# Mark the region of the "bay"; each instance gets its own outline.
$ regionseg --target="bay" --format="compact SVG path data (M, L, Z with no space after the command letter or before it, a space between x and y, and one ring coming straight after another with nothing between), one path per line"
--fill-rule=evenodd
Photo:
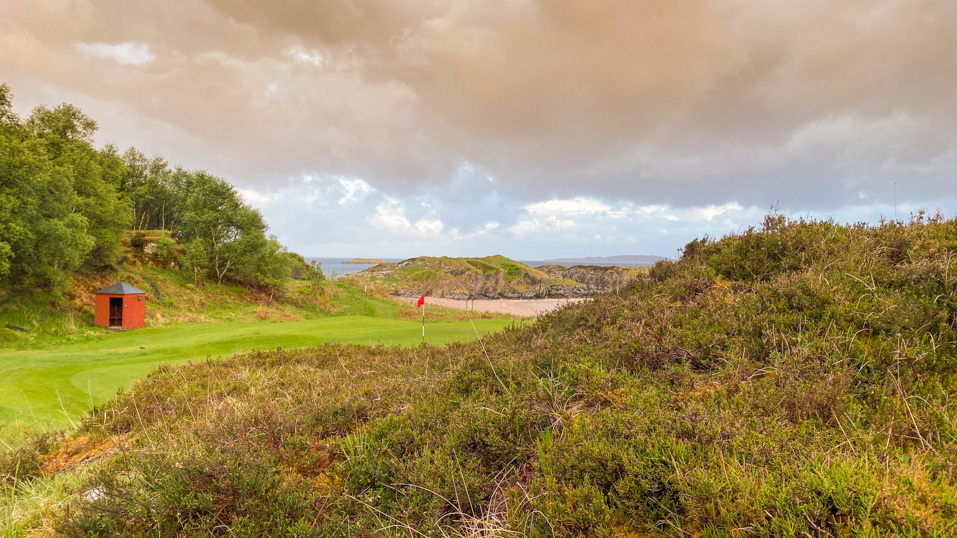
M326 278L331 279L335 277L363 270L373 266L376 264L350 264L345 262L355 258L316 257L315 257L304 257L307 262L315 260L321 263L321 269ZM382 258L383 261L390 262L398 262L403 260L398 258Z

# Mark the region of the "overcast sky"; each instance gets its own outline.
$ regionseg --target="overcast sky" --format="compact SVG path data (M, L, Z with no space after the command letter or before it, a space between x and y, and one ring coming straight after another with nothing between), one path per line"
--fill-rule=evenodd
M99 122L98 144L111 142L227 178L266 218L272 232L289 247L307 256L505 255L520 259L629 254L675 255L684 242L704 234L718 236L757 224L773 205L786 214L853 222L906 216L920 208L957 214L957 2L950 0L471 0L454 2L375 0L163 0L3 0L0 10L0 81L11 86L15 109L24 116L37 104L73 103Z

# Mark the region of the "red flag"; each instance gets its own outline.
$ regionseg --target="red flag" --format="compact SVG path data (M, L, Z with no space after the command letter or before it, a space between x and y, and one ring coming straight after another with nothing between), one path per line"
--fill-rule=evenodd
M418 299L417 306L417 307L421 307L424 305L425 301L425 295L423 295Z

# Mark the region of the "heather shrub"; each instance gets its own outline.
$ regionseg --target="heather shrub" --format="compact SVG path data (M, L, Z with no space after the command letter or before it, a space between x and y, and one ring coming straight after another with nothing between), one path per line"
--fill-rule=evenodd
M761 225L721 239L704 238L687 244L680 261L662 262L622 289L545 315L536 321L472 343L410 349L329 345L292 352L258 352L226 360L161 369L88 419L76 435L130 440L122 455L108 457L82 487L103 494L92 502L73 501L62 513L60 529L64 534L344 536L403 535L450 536L506 535L553 536L699 535L706 536L952 535L957 533L957 407L953 404L957 377L957 280L951 266L957 250L957 222L919 213L908 223L886 222L874 227L768 216ZM38 445L31 456L39 466L52 448Z

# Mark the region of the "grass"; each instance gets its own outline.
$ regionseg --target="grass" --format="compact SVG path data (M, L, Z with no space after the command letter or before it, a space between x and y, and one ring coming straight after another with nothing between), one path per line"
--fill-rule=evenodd
M166 319L175 318L170 301L153 310L152 328L116 333L82 324L91 322L90 316L47 313L45 320L26 335L14 334L0 350L0 440L14 445L37 426L47 431L69 427L95 406L101 404L160 365L201 361L256 350L313 346L329 341L369 345L414 346L422 343L421 322L415 309L388 299L365 296L360 287L345 281L327 284L327 293L336 313L323 315L307 309L276 306L269 310L233 297L237 290L218 290L204 298L178 296L178 303L204 301L203 317L211 321L199 323L156 321L157 313L168 312ZM503 316L490 316L475 321L475 328L457 312L433 307L428 310L426 342L438 345L501 329L510 319ZM18 310L7 309L7 319L23 323L46 313L34 303ZM175 286L166 285L167 296L174 296ZM66 324L62 321L81 318L83 322Z
M420 257L396 263L381 264L375 268L373 278L361 273L347 276L349 280L371 284L378 293L394 293L408 296L424 293L439 297L460 298L502 298L525 299L552 297L587 296L614 289L637 278L646 268L596 267L562 268L555 265L544 271L501 256L489 256L481 258ZM575 278L562 277L567 271L571 271Z
M24 486L69 477L52 496L61 505L19 525L20 533L47 528L64 535L409 536L954 536L957 529L957 221L917 214L910 223L886 222L876 226L812 222L769 215L761 226L717 240L706 238L687 244L681 260L661 263L621 290L546 314L527 327L511 327L476 341L409 347L327 343L311 348L255 352L220 360L161 368L85 418L74 432L44 437L0 457L1 489L28 492L7 497L24 506L45 506L46 487Z
M3 536L36 536L53 535L55 531L51 524L58 508L69 502L78 500L77 488L84 478L82 473L74 474L63 473L48 480L18 481L6 488L8 497L0 504L0 527L3 531Z
M90 410L92 405L100 404L162 364L182 364L257 350L314 346L327 341L373 345L413 346L422 343L421 324L415 321L362 315L289 322L274 321L201 323L101 335L88 341L55 345L39 349L0 352L0 437L8 438L12 432L3 431L39 423L52 428L64 428ZM455 320L430 320L427 324L427 343L436 344L475 338L475 332L469 323ZM480 334L501 329L508 321L500 319L478 320L475 325Z

